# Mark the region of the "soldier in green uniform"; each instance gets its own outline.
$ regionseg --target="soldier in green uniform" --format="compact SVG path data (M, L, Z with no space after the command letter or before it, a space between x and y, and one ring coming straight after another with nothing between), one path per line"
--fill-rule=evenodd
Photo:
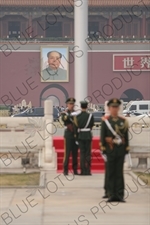
M123 202L124 202L124 185L123 168L125 155L128 154L129 150L128 129L128 123L126 119L126 118L119 116L119 106L121 105L121 101L118 99L111 99L108 103L109 110L110 112L110 116L105 116L102 118L102 122L100 140L101 140L100 147L104 154L106 154L107 158L107 183L108 197L109 195L108 202L118 201Z
M71 113L74 112L74 104L76 100L73 98L68 98L66 102L67 106L67 110L61 113L61 117L63 121L66 128L65 127L64 140L64 164L63 162L64 175L68 175L68 167L69 163L70 153L72 153L72 168L75 175L78 175L77 169L78 167L78 158L77 160L78 154L78 146L76 142L76 137L75 126L73 122L73 119Z
M94 120L93 115L88 113L87 110L88 102L84 101L81 101L81 113L74 117L74 122L78 129L78 139L80 151L80 161L81 175L91 175L91 151L92 135L91 131L93 126L94 126Z

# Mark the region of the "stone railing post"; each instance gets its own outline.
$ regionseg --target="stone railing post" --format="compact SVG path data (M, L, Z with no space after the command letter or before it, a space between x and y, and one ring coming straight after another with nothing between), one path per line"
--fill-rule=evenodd
M44 159L45 157L45 162L50 163L52 162L53 150L53 145L52 134L53 124L52 126L53 122L53 102L50 100L46 100L44 103L44 110L46 126L45 129L45 155Z
M42 165L43 169L50 170L56 170L56 158L57 158L54 147L53 146L53 112L53 102L50 100L46 100L44 103L44 116L46 127L45 125L44 136L44 146L42 154L42 161L43 161Z

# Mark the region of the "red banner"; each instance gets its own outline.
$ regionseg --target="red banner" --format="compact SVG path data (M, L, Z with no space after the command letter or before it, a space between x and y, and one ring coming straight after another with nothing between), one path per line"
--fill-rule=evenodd
M113 57L113 71L125 71L129 70L134 71L150 71L150 54L114 54Z

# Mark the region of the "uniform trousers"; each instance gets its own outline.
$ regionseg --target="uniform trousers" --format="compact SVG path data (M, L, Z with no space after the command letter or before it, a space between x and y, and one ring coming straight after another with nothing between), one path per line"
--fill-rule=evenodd
M79 142L80 154L80 162L81 174L86 175L90 174L91 168L91 141L93 140L81 140L80 138Z
M78 172L77 171L78 165L78 146L75 142L77 141L73 138L64 138L64 151L65 149L64 156L64 160L63 165L65 174L66 173L68 173L68 169L69 163L70 154L72 153L72 168L74 173Z
M124 195L124 177L123 170L125 154L125 150L124 146L118 146L114 145L116 146L106 154L107 156L107 180L106 184L108 192L109 197L113 197L121 199L123 199Z

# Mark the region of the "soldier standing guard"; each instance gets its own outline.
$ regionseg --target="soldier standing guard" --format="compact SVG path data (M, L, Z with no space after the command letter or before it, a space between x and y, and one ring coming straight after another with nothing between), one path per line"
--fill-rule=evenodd
M118 99L112 99L108 102L107 106L109 107L110 115L111 116L105 116L102 118L101 135L100 134L101 141L100 146L101 144L101 149L103 152L107 157L107 187L108 193L107 193L109 197L108 202L118 201L121 202L125 202L124 199L124 185L123 168L125 155L128 154L129 150L128 129L128 123L126 119L126 118L119 116L119 106L121 105L121 101Z
M81 174L79 175L91 175L91 149L92 135L91 131L93 126L94 126L94 120L93 115L88 113L87 110L88 102L84 101L81 101L81 113L75 117L74 118L74 122L78 129L78 139L80 151L80 160Z
M76 143L76 137L75 126L72 119L71 113L74 112L74 104L76 100L74 98L70 98L66 100L67 108L67 110L61 113L61 117L63 121L65 126L64 141L64 161L63 163L64 175L68 175L68 169L70 154L72 151L72 168L75 175L78 175L77 169L78 167L78 158L77 160L78 154L78 146Z

